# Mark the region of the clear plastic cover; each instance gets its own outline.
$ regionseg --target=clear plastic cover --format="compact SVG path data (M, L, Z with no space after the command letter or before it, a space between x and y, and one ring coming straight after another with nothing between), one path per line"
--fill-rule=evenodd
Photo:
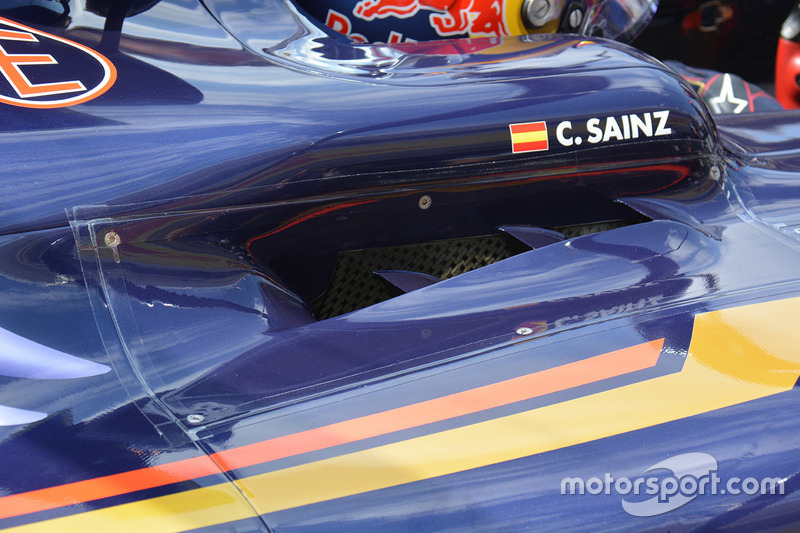
M630 43L645 28L655 14L658 4L658 0L601 0L588 8L580 33L587 35L607 38Z

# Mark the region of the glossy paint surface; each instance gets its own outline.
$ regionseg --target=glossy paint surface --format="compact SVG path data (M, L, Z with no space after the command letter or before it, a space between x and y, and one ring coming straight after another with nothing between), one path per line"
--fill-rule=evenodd
M232 33L226 33L199 3L185 2L163 2L127 21L117 49L101 50L117 67L118 79L107 93L84 106L60 110L33 110L4 105L1 141L16 156L2 179L13 186L4 198L0 224L2 232L65 225L64 211L95 204L117 206L113 211L135 213L150 209L213 209L330 194L344 196L369 186L399 186L422 181L463 184L465 180L506 180L580 165L586 170L631 167L644 160L650 165L700 166L714 132L707 131L705 110L685 98L687 88L677 77L634 52L617 46L550 37L537 40L485 41L486 51L454 55L421 48L419 52L375 46L356 48L341 39L310 30L286 4L275 1L258 8L220 3L220 20ZM613 150L603 145L582 150L554 145L549 152L518 156L510 153L508 125L521 120L565 120L582 121L633 112L650 113L663 108L671 109L670 136L611 141ZM98 18L85 13L64 36L100 47L100 33L78 23L98 25ZM676 181L675 173L661 173L647 182L650 190ZM610 179L607 187L613 191L624 186ZM631 91L649 84L653 91ZM37 194L45 187L52 195Z
M0 526L27 531L123 531L240 530L301 531L595 529L652 530L797 527L798 462L796 317L800 312L799 137L794 114L721 120L718 128L689 88L659 63L623 45L560 36L393 46L357 46L317 26L287 2L164 0L126 18L120 34L102 30L104 19L72 2L70 25L44 30L97 49L114 63L119 77L109 92L75 108L34 110L3 105L0 144L8 155L0 207L0 451L7 462L0 484ZM337 252L495 234L504 230L535 249L452 278L423 285L395 298L326 320L314 319L310 302L327 287ZM612 493L563 495L563 478L641 478L653 466L688 453L711 455L722 478L780 479L781 494L703 494L652 517L634 516L647 497ZM544 122L548 149L514 154L511 124ZM650 220L564 240L552 227L633 217L638 210ZM650 121L651 135L632 136L633 116Z

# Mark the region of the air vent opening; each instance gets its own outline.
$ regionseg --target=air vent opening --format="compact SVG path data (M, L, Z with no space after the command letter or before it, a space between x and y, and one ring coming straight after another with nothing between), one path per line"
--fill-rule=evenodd
M405 245L369 248L341 252L337 254L334 272L328 288L312 302L313 317L320 321L361 309L401 295L403 291L374 272L400 270L429 275L444 280L491 264L530 250L528 246L506 233L500 232L493 235L460 238ZM644 217L623 220L602 222L554 228L568 239L647 221Z

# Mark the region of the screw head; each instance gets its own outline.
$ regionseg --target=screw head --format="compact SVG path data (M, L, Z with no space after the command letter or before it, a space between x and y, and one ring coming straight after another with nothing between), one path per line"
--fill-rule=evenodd
M186 421L191 424L196 425L201 423L205 420L205 416L204 416L200 414L191 414L186 417Z
M583 19L583 11L579 8L574 8L569 14L568 18L570 27L574 30L577 30L581 23Z
M710 170L710 178L715 181L719 181L719 180L721 176L721 172L718 166L713 166Z
M543 26L554 18L553 2L550 0L525 0L522 9L523 20L530 28L538 28Z
M114 230L110 230L105 234L104 238L104 242L107 247L112 248L116 248L121 242L121 237Z
M524 336L532 334L534 332L532 328L526 327L518 327L520 328L516 329L516 334Z
M430 208L432 204L432 200L430 196L428 195L424 195L420 197L418 204L420 209L426 210L426 209Z

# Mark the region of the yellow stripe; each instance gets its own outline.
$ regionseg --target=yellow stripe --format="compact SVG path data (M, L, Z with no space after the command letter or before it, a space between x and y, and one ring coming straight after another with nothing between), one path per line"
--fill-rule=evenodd
M562 403L473 425L240 480L238 484L262 514L481 467L627 432L711 411L791 389L800 375L800 350L796 349L796 317L800 315L800 299L792 299L697 315L688 358L681 372Z
M795 318L800 315L800 297L697 315L688 358L681 372L561 403L468 426L243 479L234 482L263 514L481 467L640 429L791 390L800 375L800 350L796 350ZM215 525L254 515L231 486L221 485L22 526L10 531L68 531L106 530L155 533Z
M233 485L226 483L213 486L87 512L11 528L5 531L32 533L40 532L83 533L91 531L112 531L116 533L169 533L210 526L241 519L257 516L252 509Z
M544 129L543 131L512 133L512 142L515 144L542 141L547 140L547 133Z

